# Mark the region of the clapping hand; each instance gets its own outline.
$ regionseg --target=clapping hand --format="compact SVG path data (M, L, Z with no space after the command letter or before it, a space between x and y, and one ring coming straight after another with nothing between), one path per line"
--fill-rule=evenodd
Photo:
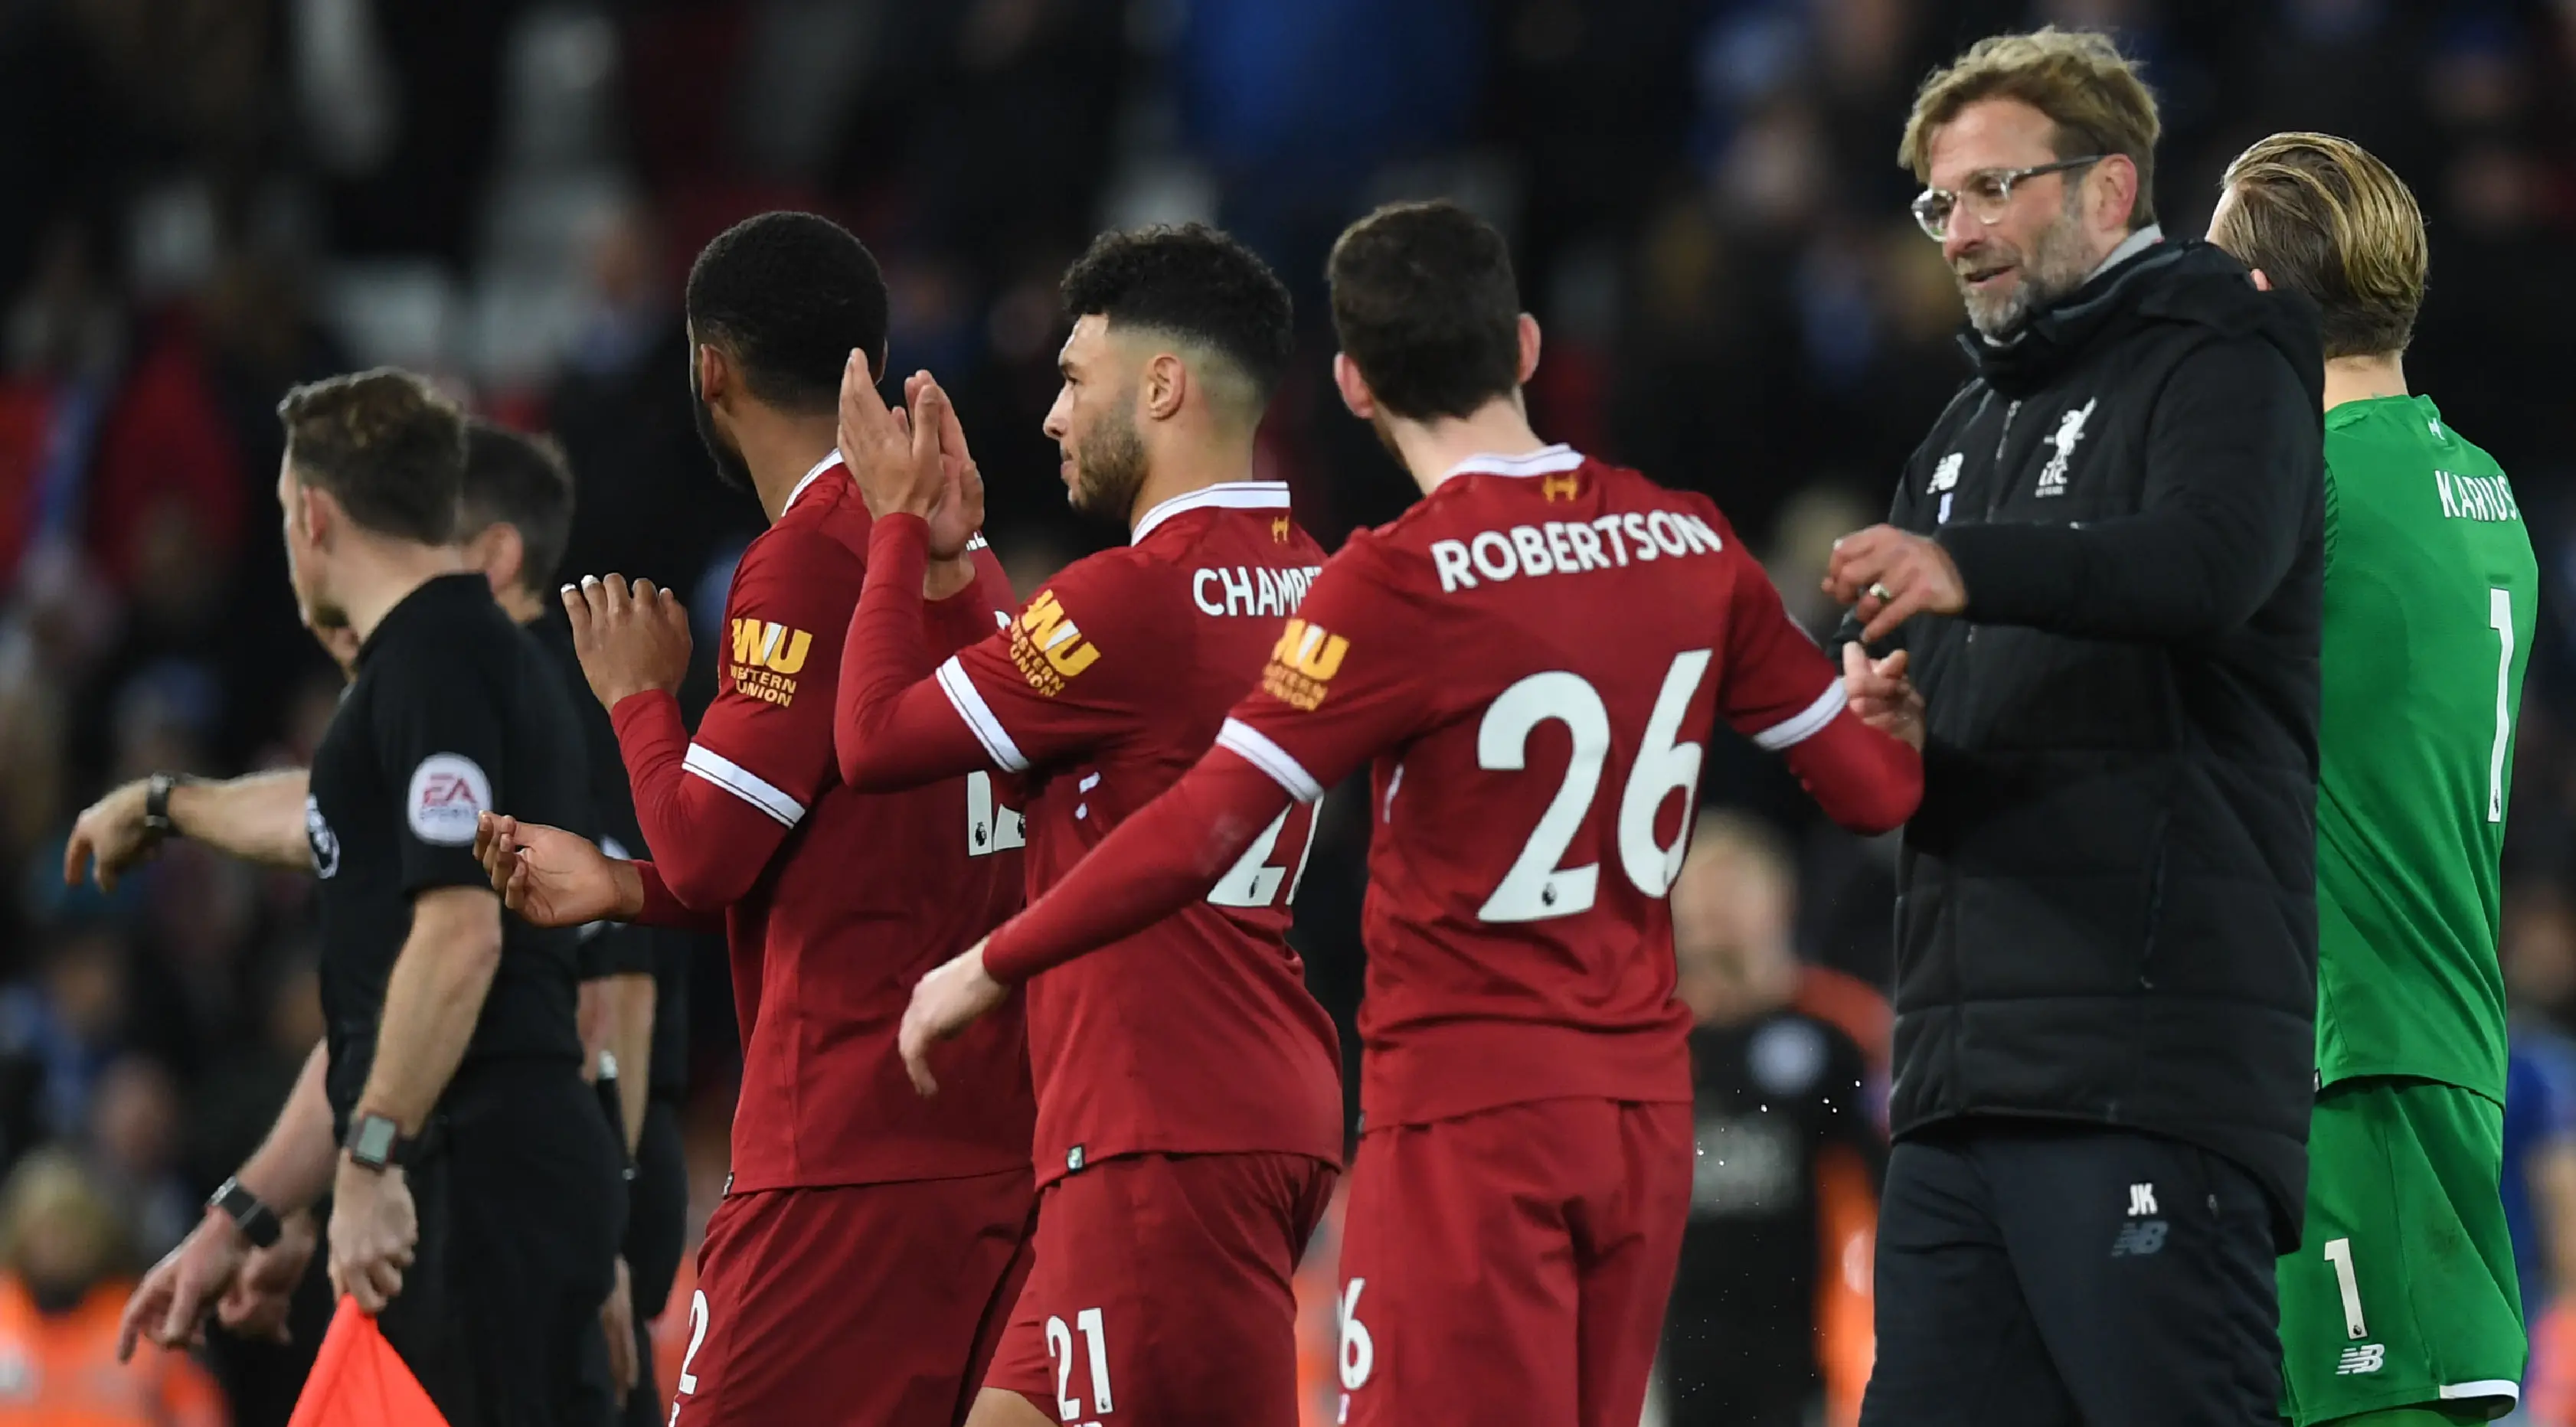
M641 883L629 863L609 857L588 840L564 830L486 811L478 814L474 853L507 908L531 924L544 927L577 926L604 919L629 919L641 910Z
M1924 700L1907 675L1908 654L1901 650L1883 659L1871 659L1858 641L1844 645L1844 682L1848 709L1866 725L1908 743L1919 752L1925 744Z
M577 584L566 584L560 593L571 624L576 654L594 695L610 710L626 697L651 690L676 691L688 672L691 644L687 614L673 593L640 579L631 584L614 572L605 577L586 576Z

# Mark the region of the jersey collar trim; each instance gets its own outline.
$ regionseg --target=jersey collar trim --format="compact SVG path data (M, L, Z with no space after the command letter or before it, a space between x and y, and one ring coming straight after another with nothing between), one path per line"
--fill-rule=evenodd
M1560 442L1520 456L1478 455L1461 462L1442 475L1442 481L1463 474L1489 474L1522 477L1556 474L1574 470L1583 464L1585 456Z
M842 458L836 448L827 454L810 469L791 490L780 511L782 518L809 486L832 467L841 464Z
M1254 509L1287 509L1290 505L1290 491L1286 483L1277 481L1228 481L1170 498L1150 509L1134 528L1130 544L1139 544L1157 527L1172 517L1190 510L1210 508Z

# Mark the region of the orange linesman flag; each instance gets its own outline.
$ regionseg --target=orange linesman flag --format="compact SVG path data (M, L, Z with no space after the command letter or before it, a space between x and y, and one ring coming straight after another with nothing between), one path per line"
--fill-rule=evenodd
M383 1335L373 1318L360 1310L352 1297L342 1297L287 1427L447 1427L446 1421Z

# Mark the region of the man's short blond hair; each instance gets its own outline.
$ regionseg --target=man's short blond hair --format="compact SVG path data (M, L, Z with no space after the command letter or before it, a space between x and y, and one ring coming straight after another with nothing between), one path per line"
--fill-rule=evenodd
M1922 181L1929 182L1930 147L1935 134L1970 104L1987 99L2013 99L2039 110L2055 123L2054 152L2059 159L2116 154L2128 156L2138 172L2137 191L2129 222L2133 231L2155 221L2152 195L2155 147L2161 132L2157 104L2135 65L2103 34L2048 27L2030 33L1993 36L1979 41L1948 66L1932 74L1918 91L1897 158Z
M2251 267L2261 269L2274 285L2302 292L2319 305L2326 357L2367 356L2401 352L2407 345L2428 284L2429 252L2423 216L2411 191L2384 163L2350 140L2322 133L2290 132L2264 138L2235 159L2224 173L2223 188L2236 194L2213 229L2212 240Z

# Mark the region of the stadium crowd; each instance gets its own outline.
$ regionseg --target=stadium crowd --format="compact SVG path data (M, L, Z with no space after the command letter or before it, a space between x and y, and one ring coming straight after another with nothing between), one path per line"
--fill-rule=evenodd
M708 698L725 582L760 512L710 479L691 419L677 291L689 254L745 213L792 206L840 217L885 261L897 370L934 369L975 428L995 547L1021 590L1114 535L1071 518L1040 423L1057 384L1058 276L1098 228L1199 217L1222 223L1269 259L1297 298L1301 345L1261 436L1260 459L1327 547L1412 498L1387 457L1335 408L1321 290L1325 250L1346 220L1383 198L1449 193L1503 225L1549 345L1530 397L1540 432L1710 494L1761 550L1794 616L1821 634L1839 613L1815 591L1830 539L1874 519L1893 472L1961 377L1952 284L1910 217L1893 141L1922 73L1976 34L2042 21L2109 29L2145 61L2167 117L2160 194L2171 232L2200 232L2228 157L2284 126L2343 132L2387 158L2424 200L2435 262L2410 374L2510 469L2543 563L2543 617L2520 727L2502 953L2521 1022L2507 1167L2536 1339L2529 1420L2576 1423L2576 1332L2542 1308L2576 1273L2576 799L2576 631L2554 613L2576 588L2576 412L2554 380L2576 294L2563 254L2576 225L2576 5L2508 0L2039 0L833 0L227 0L181 8L37 0L0 9L0 111L26 143L0 158L0 679L0 1166L0 1270L23 1280L128 1276L176 1242L260 1134L321 1030L307 880L243 868L184 843L112 896L60 883L70 818L99 790L160 768L216 774L310 762L342 681L294 620L269 504L282 444L273 406L292 383L381 362L432 372L479 411L562 442L579 488L568 570L638 573L681 591L700 622L691 707ZM1854 989L1887 981L1891 842L1842 834L1749 744L1720 735L1706 770L1706 805L1735 813L1681 931L1733 956L1695 1007L1721 1035L1794 1002L1854 1039L1866 1081L1884 1069L1885 1012ZM1329 801L1298 914L1298 944L1353 1056L1365 820ZM691 1162L700 1222L720 1190L737 1048L723 961L707 957L693 990ZM1856 1403L1849 1305L1817 1303L1818 1378L1839 1413ZM236 1422L284 1421L255 1374L229 1378ZM201 1384L173 1381L174 1421L220 1415ZM1800 1229L1809 1265L1866 1213ZM1319 1284L1318 1386L1330 1375L1332 1305ZM1763 957L1791 946L1809 967L1803 986Z

